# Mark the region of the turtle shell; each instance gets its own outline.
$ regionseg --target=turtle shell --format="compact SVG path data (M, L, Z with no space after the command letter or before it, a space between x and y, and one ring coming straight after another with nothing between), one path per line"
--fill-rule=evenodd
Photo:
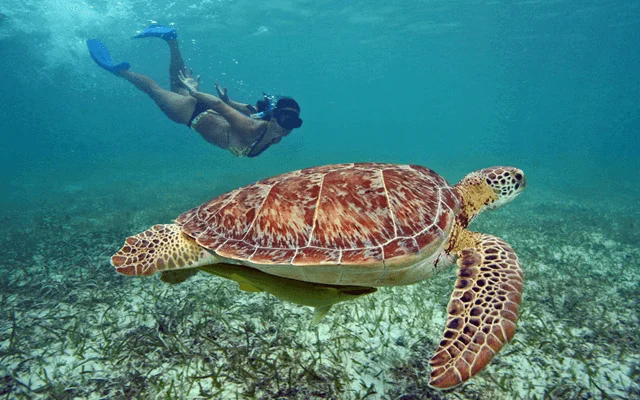
M428 264L433 271L434 261L449 237L453 222L460 206L459 199L445 180L433 171L420 166L373 163L356 163L321 166L296 171L269 178L224 194L179 216L176 221L186 235L196 240L198 244L220 256L222 261L251 266L274 275L317 283L371 286L408 284L425 278L423 268Z

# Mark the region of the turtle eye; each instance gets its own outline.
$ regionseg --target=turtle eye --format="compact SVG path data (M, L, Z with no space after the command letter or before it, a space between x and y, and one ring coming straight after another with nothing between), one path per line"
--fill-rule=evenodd
M518 181L521 181L523 176L521 175L523 174L517 173L516 172L515 177Z

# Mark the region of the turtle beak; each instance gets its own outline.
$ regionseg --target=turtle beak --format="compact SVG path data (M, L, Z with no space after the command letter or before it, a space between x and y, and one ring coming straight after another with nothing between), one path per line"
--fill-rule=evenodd
M518 169L514 169L511 174L516 183L515 184L515 191L520 192L526 187L527 183L526 177L522 170Z

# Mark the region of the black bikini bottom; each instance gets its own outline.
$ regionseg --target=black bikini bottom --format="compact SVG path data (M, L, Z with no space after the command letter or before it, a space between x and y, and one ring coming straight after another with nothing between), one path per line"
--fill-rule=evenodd
M195 108L191 116L187 125L190 129L194 119L200 114L207 111L209 109L205 104L201 102L197 102L195 106Z

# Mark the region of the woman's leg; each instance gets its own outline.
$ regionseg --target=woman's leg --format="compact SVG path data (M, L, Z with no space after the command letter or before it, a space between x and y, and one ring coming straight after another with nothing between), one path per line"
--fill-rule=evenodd
M182 85L178 77L179 72L182 71L186 76L187 70L185 64L180 52L177 39L167 40L170 50L170 66L169 70L170 78L170 88L172 92L180 94L188 97L188 92L186 88Z
M147 76L128 71L124 71L116 74L125 79L150 96L160 108L168 118L177 123L187 125L195 109L196 102L195 98L187 95L183 95L163 89L157 83Z

